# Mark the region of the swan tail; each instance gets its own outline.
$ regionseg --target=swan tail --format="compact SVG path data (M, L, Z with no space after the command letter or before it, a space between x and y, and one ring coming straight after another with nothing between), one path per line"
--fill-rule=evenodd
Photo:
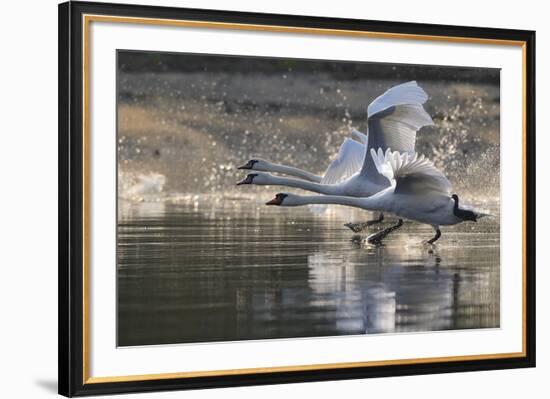
M475 211L476 218L479 219L486 217L495 217L495 215L488 213L483 212Z

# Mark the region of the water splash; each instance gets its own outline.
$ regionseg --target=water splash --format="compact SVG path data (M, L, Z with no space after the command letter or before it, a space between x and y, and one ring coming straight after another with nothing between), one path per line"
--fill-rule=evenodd
M150 202L161 201L164 196L164 188L166 181L166 177L162 174L153 172L145 174L138 174L119 172L118 177L118 194L119 198L135 202Z

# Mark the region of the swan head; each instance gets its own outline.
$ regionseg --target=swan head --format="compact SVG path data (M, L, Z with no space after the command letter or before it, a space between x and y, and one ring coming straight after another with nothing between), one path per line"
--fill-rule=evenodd
M253 184L258 185L269 185L274 183L273 176L269 175L270 174L258 173L249 173L244 179L237 183L237 185Z
M272 205L281 206L286 206L286 204L284 205L282 204L284 203L286 198L288 198L288 194L282 193L277 193L274 198L266 203L265 205Z
M269 171L271 163L267 161L258 158L256 159L250 159L247 163L243 165L238 167L237 169L242 170L252 170L265 171Z
M245 178L237 183L237 185L253 184L254 178L258 175L256 174L248 174Z
M305 198L295 194L285 193L277 193L274 198L266 203L266 205L273 205L289 207L300 206L308 204L307 200Z

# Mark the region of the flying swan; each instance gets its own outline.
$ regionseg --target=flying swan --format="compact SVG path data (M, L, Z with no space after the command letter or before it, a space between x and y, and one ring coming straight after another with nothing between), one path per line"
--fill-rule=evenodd
M399 152L414 153L415 149L416 132L423 126L432 125L433 121L423 107L428 98L425 92L414 80L391 88L373 101L368 108L367 136L355 130L352 134L358 141L348 138L342 144L336 157L331 163L322 177L292 167L275 164L259 159L254 159L238 169L252 170L261 172L249 174L236 185L252 184L261 185L278 185L298 188L327 195L336 195L358 197L368 197L389 186L388 181L378 173L371 157L367 155L371 149L381 148L383 151L390 147ZM364 227L384 220L380 213L376 220L365 223L349 223L345 225L357 232ZM301 178L299 179L276 176L261 171L278 172Z
M371 158L380 175L389 182L389 187L367 198L361 198L337 195L313 196L301 196L293 194L281 193L265 205L292 206L299 206L313 204L339 204L374 211L391 213L403 218L431 225L435 232L435 236L426 242L432 244L441 237L440 226L457 224L467 220L475 222L486 214L470 210L459 208L459 197L455 194L451 195L451 184L445 175L436 168L433 163L422 155L403 153L387 149L385 153L379 147L378 151L370 150ZM400 218L397 224L372 235L367 238L369 243L378 243L390 233L401 226L403 222Z

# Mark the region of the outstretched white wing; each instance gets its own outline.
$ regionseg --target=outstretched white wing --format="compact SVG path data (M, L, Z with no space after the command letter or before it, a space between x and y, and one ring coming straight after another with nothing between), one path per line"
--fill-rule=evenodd
M429 98L424 90L413 81L393 87L372 102L368 108L368 142L366 151L367 155L370 150L381 148L384 152L388 147L396 151L413 153L415 149L416 133L421 127L434 124L431 118L422 105ZM370 156L366 156L360 172L372 179L376 179L376 168Z
M415 152L416 133L421 127L434 124L432 120L421 104L409 104L392 107L374 115L368 119L368 129L369 133L368 148L391 148L396 151L407 152Z
M323 184L336 184L345 180L358 172L363 164L366 145L349 138L346 138L342 144L336 157L330 164L325 172L321 182ZM366 135L363 134L357 131L353 131L351 136L361 140L366 140Z
M428 100L428 96L423 89L419 87L416 81L410 81L390 88L374 100L371 103L368 107L368 118L391 107L400 105L413 104L423 104Z
M419 194L436 193L450 195L452 188L451 184L445 175L435 167L433 163L422 155L405 153L401 153L397 151L392 152L389 148L384 153L380 147L378 151L370 150L372 160L379 173L390 181L391 185L395 186L395 193L419 195Z

